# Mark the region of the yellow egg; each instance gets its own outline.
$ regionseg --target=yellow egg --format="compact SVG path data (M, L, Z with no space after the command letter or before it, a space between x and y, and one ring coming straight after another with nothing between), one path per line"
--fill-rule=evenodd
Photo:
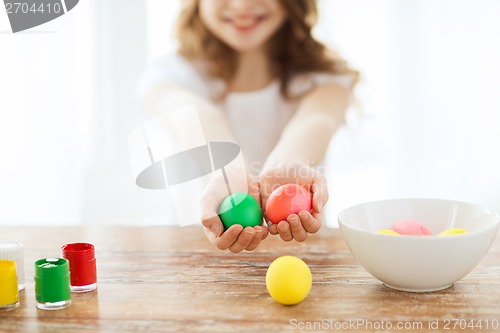
M399 235L396 231L389 229L379 229L381 230L377 230L376 233L392 235Z
M453 235L464 234L468 233L468 231L464 229L456 228L452 228L443 231L436 236L446 236Z
M268 268L266 276L266 284L268 292L274 300L282 304L289 305L297 304L298 303L305 299L312 287L312 275L309 268L305 262L298 258L293 256L283 256L274 260Z

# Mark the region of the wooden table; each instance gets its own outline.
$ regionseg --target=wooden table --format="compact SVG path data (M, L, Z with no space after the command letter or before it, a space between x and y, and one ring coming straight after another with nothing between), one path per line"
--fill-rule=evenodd
M209 244L200 228L196 227L87 227L0 227L0 239L20 240L25 246L26 289L20 293L21 306L14 311L0 311L0 332L232 332L385 332L500 332L500 299L500 236L476 269L449 289L431 293L409 293L391 290L369 275L352 256L338 230L325 228L303 243L286 243L275 237L270 237L256 251L237 254L217 250ZM61 245L79 240L95 244L98 273L98 289L92 292L73 295L73 304L68 308L56 311L43 311L36 308L33 277L34 261L39 258L59 256ZM268 266L276 257L289 254L299 256L310 266L313 276L313 287L308 297L300 304L293 306L283 306L272 300L266 291L265 276ZM484 327L459 329L474 320L475 326L481 318Z

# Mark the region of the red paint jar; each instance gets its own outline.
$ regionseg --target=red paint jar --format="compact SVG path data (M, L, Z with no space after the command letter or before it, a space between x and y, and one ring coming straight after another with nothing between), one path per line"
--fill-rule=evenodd
M93 245L88 243L73 243L62 246L62 256L69 261L70 271L70 283L72 292L87 292L96 289L97 285L97 278L96 267L95 250Z

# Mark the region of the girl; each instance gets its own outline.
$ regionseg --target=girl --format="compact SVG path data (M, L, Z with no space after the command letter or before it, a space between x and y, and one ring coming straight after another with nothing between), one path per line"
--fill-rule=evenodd
M328 200L327 182L324 176L314 168L324 157L331 137L343 122L352 89L358 78L358 73L349 67L345 61L327 50L323 45L312 37L311 31L316 21L317 9L315 0L184 0L177 24L178 49L149 68L142 81L144 108L153 115L164 110L188 104L196 104L207 140L237 142L245 156L249 169L247 182L250 194L256 198L265 210L266 201L271 191L282 184L297 183L309 189L313 196L313 211L289 215L288 220L273 224L245 228L236 224L224 231L216 210L224 197L212 194L204 200L202 221L208 238L217 248L234 252L255 249L268 234L279 235L284 241L304 241L309 233L316 233L321 227L323 206Z

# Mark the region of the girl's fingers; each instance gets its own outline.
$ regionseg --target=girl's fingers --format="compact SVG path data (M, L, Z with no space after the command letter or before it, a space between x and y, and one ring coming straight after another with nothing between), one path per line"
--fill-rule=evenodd
M243 229L242 225L237 224L232 226L228 229L220 236L215 238L214 243L214 244L217 248L221 250L225 250L231 247L237 240L239 236Z
M228 249L233 252L239 252L243 250L252 251L260 244L260 242L266 238L268 234L268 228L265 226L248 227L244 229L241 225L234 225L224 232L220 237L216 237L207 227L203 228L207 237L211 243L221 250L226 250ZM253 228L254 232L248 230ZM248 245L244 245L248 242Z
M246 248L252 241L256 233L256 232L253 227L246 227L239 235L236 240L229 248L230 252L236 253L240 252Z
M254 236L253 238L249 244L245 249L245 250L250 251L254 250L259 245L262 240L263 234L263 230L261 229L257 229L257 227L254 228L255 232Z
M311 233L316 233L320 229L322 222L322 218L320 213L316 214L315 212L314 216L310 214L310 213L306 211L302 211L297 214L300 218L302 225L307 232L313 234Z
M311 191L313 195L312 202L312 207L315 212L318 213L322 212L323 205L328 201L329 197L327 183L325 177L317 177L313 180L313 184L311 186Z
M260 227L262 230L262 240L266 239L269 233L268 227L264 225L260 226Z
M278 228L277 226L279 225L269 222L269 233L273 235L277 235L278 233Z
M281 238L285 241L289 242L289 241L293 240L293 237L291 232L289 223L286 221L282 221L278 223L277 228Z
M296 214L292 214L288 216L287 220L289 224L291 232L293 237L296 241L301 242L305 241L307 238L307 233L303 226L301 221L298 215Z

